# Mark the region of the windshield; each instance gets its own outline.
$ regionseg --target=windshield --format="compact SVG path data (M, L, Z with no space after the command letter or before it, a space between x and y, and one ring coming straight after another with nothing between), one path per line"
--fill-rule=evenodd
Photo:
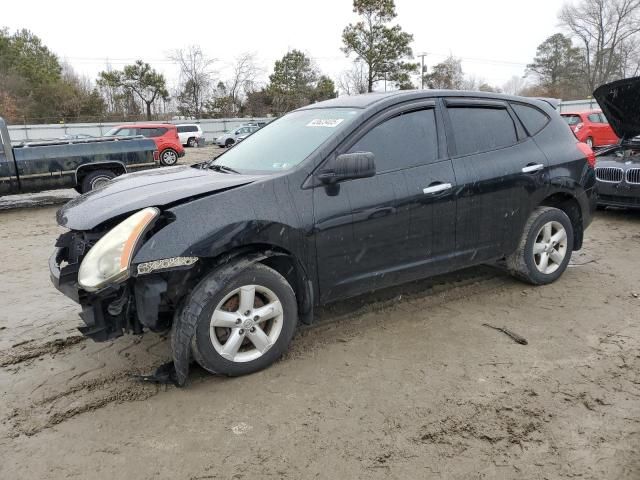
M213 164L223 165L239 171L274 172L287 170L296 166L303 161L315 150L330 137L337 134L346 128L361 111L350 108L333 108L327 109L304 110L290 113L258 130L214 161Z

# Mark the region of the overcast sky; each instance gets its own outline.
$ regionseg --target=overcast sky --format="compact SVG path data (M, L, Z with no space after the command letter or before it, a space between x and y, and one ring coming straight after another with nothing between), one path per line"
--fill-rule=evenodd
M314 59L322 71L335 78L350 64L341 51L341 32L348 23L355 20L350 0L307 1L303 0L183 1L164 1L144 2L112 0L98 4L90 1L23 0L2 2L0 25L10 29L27 28L43 39L44 43L79 72L94 79L108 59L115 69L140 57L166 75L171 86L178 78L177 66L166 59L171 50L193 44L200 45L206 54L217 59L216 68L222 78L233 57L249 50L256 53L265 71L265 81L275 61L292 48L303 50ZM397 23L414 36L414 54L427 53L426 64L430 67L450 54L462 58L464 72L501 87L513 75L522 76L526 65L534 56L538 44L558 30L557 15L563 0L396 0Z

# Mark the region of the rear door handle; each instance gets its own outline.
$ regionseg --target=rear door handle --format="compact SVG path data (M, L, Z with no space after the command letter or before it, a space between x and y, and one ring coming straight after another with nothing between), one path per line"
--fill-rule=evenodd
M424 188L422 193L427 194L432 194L442 192L448 190L452 188L452 184L450 183L440 183Z
M526 166L522 168L522 173L531 173L543 170L546 167L542 164L532 164Z

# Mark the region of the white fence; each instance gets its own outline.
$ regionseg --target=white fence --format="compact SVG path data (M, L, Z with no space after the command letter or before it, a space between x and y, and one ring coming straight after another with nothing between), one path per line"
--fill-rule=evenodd
M36 141L59 138L65 135L72 134L86 134L94 136L101 136L115 126L130 123L144 123L142 122L116 122L114 123L77 123L67 124L63 123L57 124L13 125L8 126L12 143L19 143L29 141ZM222 119L180 120L168 122L175 124L199 124L204 133L206 142L210 142L225 131L236 128L243 124L256 121L269 122L274 118L226 118Z

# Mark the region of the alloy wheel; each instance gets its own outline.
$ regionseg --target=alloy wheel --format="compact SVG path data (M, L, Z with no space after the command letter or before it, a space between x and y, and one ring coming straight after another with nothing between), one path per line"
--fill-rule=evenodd
M556 221L552 221L543 225L536 236L536 239L533 245L533 249L534 261L537 269L544 274L551 274L558 270L566 257L567 249L567 233L562 224Z
M227 360L234 362L247 362L258 359L268 351L276 342L282 330L284 318L282 305L278 297L272 290L260 285L246 285L235 289L225 296L215 308L210 321L210 338L213 346L217 353Z

